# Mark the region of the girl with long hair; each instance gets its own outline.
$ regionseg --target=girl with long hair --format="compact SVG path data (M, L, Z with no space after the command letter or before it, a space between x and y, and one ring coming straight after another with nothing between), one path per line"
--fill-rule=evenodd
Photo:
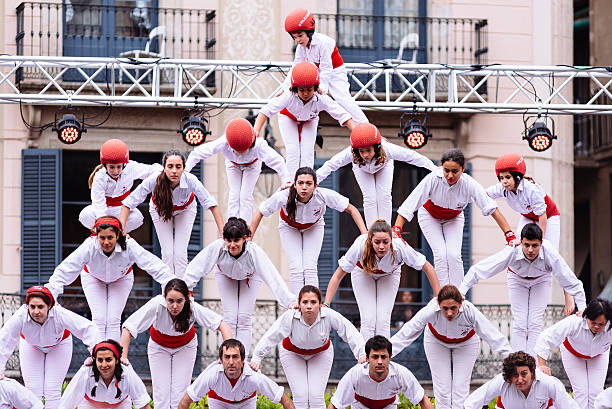
M148 346L148 355L153 387L154 406L157 408L176 409L181 399L190 383L198 347L198 342L194 325L196 321L201 327L220 332L224 340L232 337L230 328L218 314L190 299L188 287L183 280L176 278L169 281L164 288L163 295L156 296L131 315L123 324L123 329L120 343L123 350L121 358L123 362L128 362L128 352L131 339L150 328L150 336Z
M149 205L149 210L161 248L162 259L177 277L182 277L188 262L187 250L193 225L197 212L197 208L194 200L196 196L204 210L210 210L221 234L223 227L223 219L216 201L204 187L197 177L188 172L184 172L185 158L179 150L170 150L164 154L162 161L163 171L152 174L141 183L123 202L120 219L124 227L131 210L144 201L149 193L152 193Z
M324 232L324 216L327 207L350 214L361 233L368 232L359 211L351 204L347 198L332 190L318 187L316 174L311 167L302 167L296 171L294 184L287 190L277 192L261 204L252 221L250 230L254 235L263 216L268 216L280 209L280 219L278 227L282 244L289 262L290 274L290 287L292 292L297 293L304 285L308 284L318 287L317 263L323 240Z
M391 315L399 286L401 275L401 266L405 264L417 270L423 270L427 276L434 293L437 294L440 288L435 270L422 254L417 252L400 238L393 238L391 226L384 220L380 219L373 223L367 233L358 237L345 254L338 262L339 266L330 280L325 295L325 304L330 305L341 281L347 273L351 273L351 283L360 312L361 322L361 333L364 339L369 339L375 335L390 336L390 325Z

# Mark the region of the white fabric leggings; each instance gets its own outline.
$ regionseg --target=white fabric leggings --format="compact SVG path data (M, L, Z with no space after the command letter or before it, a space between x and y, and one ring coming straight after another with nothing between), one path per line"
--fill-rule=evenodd
M392 211L392 197L391 192L393 180L394 164L393 160L388 160L384 167L374 174L365 171L357 166L353 166L353 172L356 180L361 188L363 199L363 206L366 226L371 226L373 222L379 219L384 219L391 225Z
M293 294L298 294L302 287L307 284L318 287L318 260L324 236L324 224L323 220L319 220L316 224L305 230L299 230L290 226L281 220L278 227L285 254L289 262L290 278L290 289Z
M586 409L595 409L595 399L599 393L603 391L607 373L609 361L609 349L605 352L593 358L589 359L580 358L574 355L562 345L560 347L563 365L572 386L573 396L579 407Z
M314 167L314 153L317 129L319 118L316 117L308 121L303 122L301 133L301 140L298 128L298 122L283 114L277 115L280 132L284 142L285 148L285 158L289 174L293 181L297 169L305 166Z
M253 195L254 189L260 175L262 164L261 160L256 161L255 163L248 166L244 166L236 165L231 162L226 160L226 170L228 181L229 190L228 209L228 217L236 217L243 218L249 225L253 215L253 204L254 200Z
M92 205L88 205L79 213L79 220L83 226L90 230L92 229L97 218L95 210ZM124 230L128 233L136 229L142 225L144 218L139 209L135 208L130 211ZM108 207L103 215L112 216L119 218L121 209L121 206L114 206L112 207Z

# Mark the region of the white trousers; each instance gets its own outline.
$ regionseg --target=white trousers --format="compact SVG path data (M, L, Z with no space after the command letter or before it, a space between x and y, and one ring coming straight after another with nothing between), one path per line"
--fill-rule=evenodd
M112 409L132 409L132 402L130 398L129 397L126 399L118 405L117 406L113 406ZM83 400L78 406L78 409L100 409L99 407L94 405L88 401L84 399ZM136 408L139 409L141 408Z
M249 355L252 333L252 315L257 295L262 284L262 280L258 278L251 278L243 280L235 280L217 271L215 274L215 278L222 303L224 321L228 324L235 338L241 341L245 348L246 355Z
M248 166L242 166L236 165L231 162L226 160L226 170L229 188L228 213L228 217L236 217L243 218L249 225L251 221L253 213L253 192L261 171L262 163L260 159L253 164Z
M369 122L367 118L350 94L350 86L347 75L345 70L338 70L334 69L329 75L328 88L328 92L340 106L346 110L351 116L356 125L360 123L365 123Z
M552 276L548 274L535 279L525 279L520 277L514 273L507 271L507 283L509 291L509 296L513 318L513 322L511 338L511 344L514 351L522 350L536 357L534 349L538 337L543 328L543 318L545 309L549 301L551 293Z
M296 409L305 409L309 407L312 409L325 409L325 399L324 395L332 365L334 354L332 345L327 349L316 354L312 355L302 355L285 349L281 344L279 347L279 357L288 382L291 390L293 403Z
M365 342L375 335L381 335L390 338L390 326L391 316L399 285L401 275L399 270L387 275L367 274L363 272L360 268L355 268L351 274L351 281L354 294L358 304L360 315L360 331Z
M82 287L92 314L92 321L97 327L103 340L108 339L112 339L119 342L121 331L120 325L123 311L134 282L134 273L130 272L114 282L107 283L94 277L89 273L81 271L81 281Z
M547 219L546 226L546 231L544 237L544 239L550 242L555 248L557 250L559 249L560 237L560 216L556 215L551 217ZM539 225L539 222L536 222L521 215L518 223L517 230L515 234L520 239L521 232L524 226L529 223L535 223Z
M193 225L197 212L197 204L196 199L183 210L175 211L170 221L164 221L159 215L156 207L151 201L149 206L151 216L161 248L162 257L162 261L168 265L171 271L179 278L183 278L188 262L188 257L187 250Z
M474 335L471 339L458 344L446 344L436 339L426 327L424 339L424 348L431 372L436 405L436 409L463 409L465 401L469 394L471 376L474 365L479 353L480 342L478 336Z
M441 287L448 284L451 284L458 287L462 282L464 275L463 264L461 254L464 220L464 212L451 219L446 220L442 220L435 218L422 206L418 211L418 219L419 225L427 241L433 252L435 269Z
M278 227L283 247L289 262L290 278L290 289L293 294L298 294L302 287L307 284L318 287L318 260L324 236L324 224L321 219L316 224L305 230L299 230L281 221Z
M388 160L385 166L377 172L373 174L365 171L357 166L353 166L353 172L362 192L364 213L366 226L371 226L373 222L379 219L384 219L391 225L392 211L392 199L391 192L393 180L394 164L393 160Z
M162 346L149 338L148 347L148 359L151 372L153 391L154 408L158 409L177 409L180 401L185 394L187 388L190 384L198 345L197 337L195 337L187 344L178 348L170 348Z
M301 134L301 139L298 130L298 122L283 114L277 115L280 132L284 142L285 148L285 159L290 177L294 179L297 169L307 166L314 167L314 153L317 129L319 118L317 117L303 123Z
M79 220L83 226L90 230L92 229L97 218L93 205L88 205L79 213ZM126 233L128 233L136 229L142 225L144 218L141 212L136 207L130 211L125 227ZM121 209L121 206L107 207L105 215L119 218Z
M72 355L73 344L71 335L59 343L59 344L49 348L42 348L31 345L20 337L19 352L20 366L25 385L32 393L42 401L43 395L45 399L45 409L55 409L59 407L61 395L61 388L69 368Z
M562 345L560 347L563 365L572 386L573 396L579 407L586 409L595 409L595 400L598 394L603 391L607 373L610 355L608 350L600 355L591 359L585 359L577 357L571 353Z
M229 403L224 402L217 399L208 398L207 403L208 401L208 409L256 409L257 398L256 396L243 402L235 404Z

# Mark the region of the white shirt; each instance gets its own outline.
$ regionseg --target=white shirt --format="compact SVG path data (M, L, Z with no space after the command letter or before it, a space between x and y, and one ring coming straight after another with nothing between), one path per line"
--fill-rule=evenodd
M265 106L261 108L260 113L270 118L279 113L285 108L295 117L297 121L308 121L317 117L321 111L326 111L337 121L342 125L351 118L351 115L329 96L320 94L316 92L308 102L304 103L297 94L289 91L284 91L279 95L271 99Z
M106 197L120 197L131 189L136 179L143 179L147 177L153 172L160 169L162 165L156 164L150 165L144 164L134 161L129 161L126 165L117 179L113 179L107 172L104 166L96 172L92 181L91 194L92 205L94 208L96 218L106 215L107 208Z
M169 267L160 259L142 247L132 238L126 239L126 250L122 250L120 244L116 245L113 253L109 256L105 255L96 236L90 236L75 250L57 266L46 287L50 289L55 297L63 293L64 286L71 284L78 276L86 264L88 273L94 277L106 283L111 283L128 274L132 265L136 264L151 275L162 286L175 276L171 273Z
M612 387L606 389L599 393L595 400L595 409L612 409Z
M131 335L135 338L141 333L153 326L158 331L166 335L173 336L180 336L185 334L176 330L171 316L167 308L167 304L164 296L160 294L151 299L144 305L132 314L123 324L123 328L128 329ZM194 301L190 301L191 311L191 316L189 322L189 328L196 322L201 326L214 330L218 329L222 319L220 315Z
M331 330L335 329L340 337L349 344L356 359L365 355L364 347L365 343L361 334L346 318L336 311L326 307L321 307L314 323L310 326L305 322L299 310L289 310L282 314L265 333L258 343L253 353L252 362L260 363L270 350L286 337L289 337L292 344L301 349L314 349L319 348L328 342Z
M504 197L511 208L516 211L522 214L528 214L532 212L538 216L546 213L547 207L545 200L546 195L542 188L537 184L528 180L522 179L517 187L516 192L508 191L500 183L490 186L486 191L489 196L494 199Z
M69 331L86 345L90 351L97 342L102 341L96 325L89 320L61 306L56 303L48 312L47 320L42 325L33 320L28 313L28 307L25 303L8 319L0 330L0 373L4 372L6 363L12 354L22 333L26 342L33 346L44 347L55 346L63 340L65 330Z
M122 365L123 370L121 378L117 385L115 377L107 387L101 377L97 383L94 378L92 366L82 366L72 379L66 388L60 401L59 409L73 409L86 400L85 396L95 401L111 404L117 404L123 402L127 397L131 399L133 407L139 409L150 403L151 399L142 380L137 375L131 365L129 366ZM117 391L117 386L121 391L119 398L115 398ZM96 384L95 396L91 396L91 391Z
M192 400L197 402L212 389L217 395L224 399L232 401L240 401L249 397L255 392L262 394L269 398L273 403L279 403L284 393L284 389L259 371L253 371L248 364L244 364L242 373L233 388L224 372L222 363L214 362L207 367L187 389L187 393Z
M185 166L186 171L190 171L200 160L204 160L211 156L220 152L226 159L227 166L232 163L245 164L260 160L278 173L282 182L292 181L287 169L286 164L281 155L269 146L264 138L256 138L254 146L243 153L240 153L232 149L227 142L226 135L222 136L213 141L204 144L197 147L190 153Z
M451 339L460 339L465 337L473 330L475 334L465 342L478 342L480 336L488 343L493 351L502 354L504 358L511 353L512 349L507 339L471 302L464 300L456 317L451 322L444 316L436 299L434 298L408 321L402 327L391 339L393 346L393 357L399 353L417 339L423 330L431 324L438 334ZM444 345L450 345L440 340L432 334L433 339Z
M323 217L328 206L340 212L344 212L349 207L349 199L333 190L325 188L318 187L314 189L312 197L307 203L303 203L296 199L296 203L295 222L302 224L314 223L318 221L323 222ZM286 213L286 205L289 193L289 189L278 191L260 205L259 209L263 216L267 217L281 208ZM285 223L282 219L278 223Z
M217 202L205 188L196 176L188 172L183 172L180 179L178 186L172 190L172 198L174 206L182 206L186 205L190 198L192 193L194 193L201 205L205 210L211 207L217 206ZM145 200L148 194L153 192L157 178L161 172L154 172L143 181L127 198L123 200L123 205L131 209L136 207Z
M407 221L411 220L415 212L430 199L434 204L440 207L453 210L462 210L473 200L481 210L484 216L490 216L498 207L494 200L489 197L482 186L470 176L464 173L454 185L449 185L444 176L442 168L437 168L429 174L425 176L398 209L398 214L402 215Z
M543 240L538 256L531 262L525 256L521 246L506 246L500 251L473 265L465 276L459 288L460 292L464 294L479 281L489 278L506 269L510 269L512 274L522 277L538 277L552 273L566 292L573 296L579 310L584 310L586 306L586 299L582 283L571 270L565 261L548 241Z
M223 239L219 238L199 252L187 266L183 279L191 290L200 279L208 274L214 268L215 272L225 275L234 280L261 279L265 282L276 297L280 304L287 308L296 300L296 296L289 291L280 274L263 249L253 241L246 241L244 251L237 259L231 255Z
M403 366L394 362L390 362L388 376L381 382L377 382L372 379L369 374L369 363L358 364L351 368L342 378L339 383L335 392L331 398L331 402L336 409L343 409L350 405L354 408L365 408L355 398L355 394L374 400L381 400L390 398L402 392L408 400L414 405L418 404L424 397L424 391L410 370Z
M571 315L554 324L554 325L545 329L539 336L535 348L535 353L547 361L552 350L564 342L566 338L573 349L580 354L592 357L602 354L608 355L612 341L612 332L610 329L610 322L607 323L605 328L598 334L593 334L589 328L586 318L579 317L575 315Z
M372 159L363 165L354 162L352 149L350 146L344 149L325 162L317 171L317 180L319 184L333 172L346 165L352 163L353 170L358 169L367 173L374 174L386 166L389 161L398 160L433 171L437 168L431 160L424 156L412 150L390 143L383 139L381 143L386 155L387 160L377 165L377 158Z
M374 274L380 276L391 274L397 270L404 264L420 271L426 262L426 257L398 238L392 238L392 247L395 252L395 260L390 249L380 260L376 255L376 269L382 271ZM355 241L344 255L338 261L339 266L346 272L351 272L357 269L363 272L363 268L358 266L357 263L361 264L366 240L367 240L367 234L361 234Z
M510 383L504 381L502 374L499 374L470 394L464 404L464 409L481 409L485 406L493 399L499 397L504 408L511 409L544 409L548 407L551 399L555 408L564 409L581 409L566 391L564 386L557 378L547 375L536 369L535 374L535 378L527 397Z
M36 397L33 393L18 382L15 379L5 378L0 381L0 409L43 409L43 404L41 400Z

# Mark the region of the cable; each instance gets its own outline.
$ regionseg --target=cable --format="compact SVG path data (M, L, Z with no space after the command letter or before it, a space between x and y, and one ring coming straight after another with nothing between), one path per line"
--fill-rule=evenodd
M22 102L20 98L19 100L19 109L22 121L27 128L30 129L35 130L39 130L39 132L41 132L55 124L55 122L51 122L41 126L38 126L32 125L28 123L23 115L22 106Z
M107 117L101 122L97 124L94 124L86 123L84 119L83 124L85 127L85 125L89 127L98 127L102 125L107 122L111 115L112 111L112 104L108 104L110 105L106 105L109 107ZM101 114L99 114L91 118L94 118L100 115Z

